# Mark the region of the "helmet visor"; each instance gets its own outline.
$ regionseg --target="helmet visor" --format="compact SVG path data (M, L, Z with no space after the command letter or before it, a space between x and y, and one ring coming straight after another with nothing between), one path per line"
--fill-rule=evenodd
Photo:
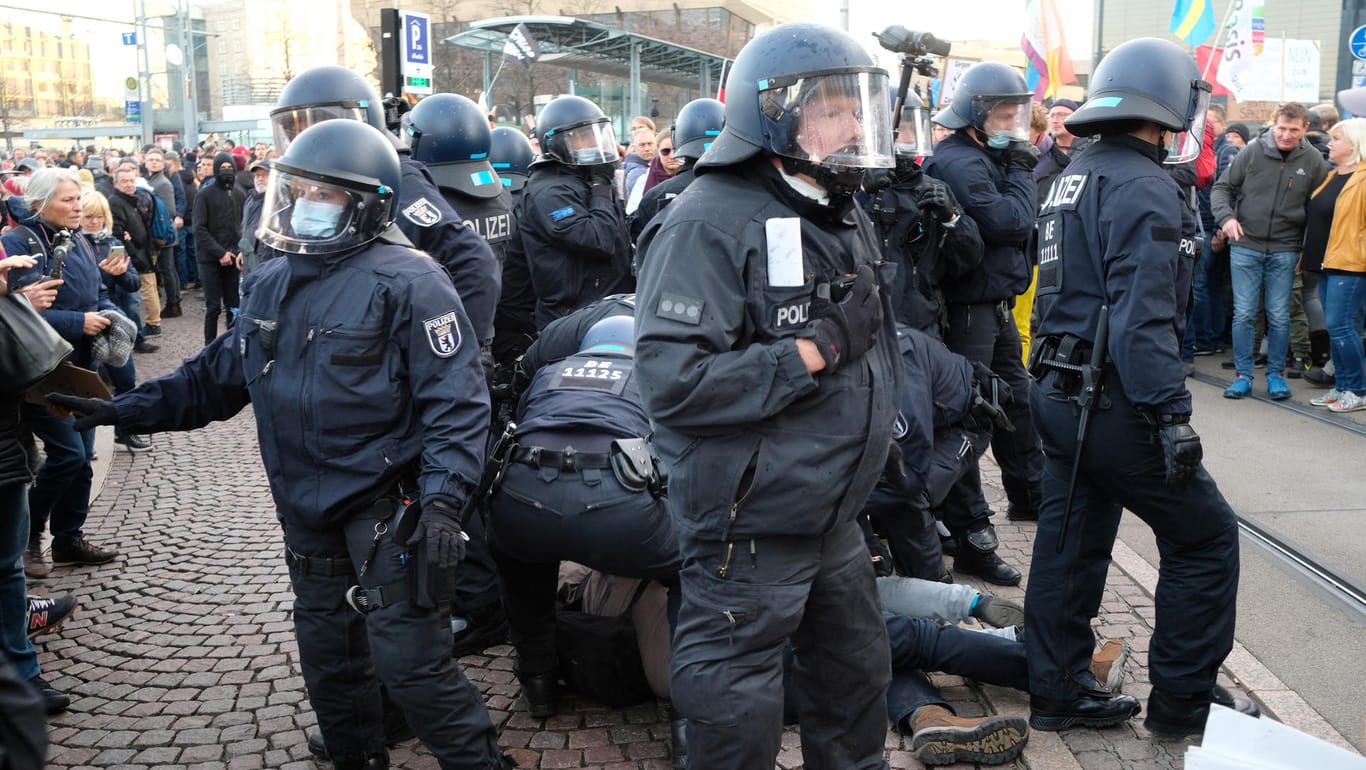
M620 158L619 149L613 128L605 117L596 122L548 131L546 138L548 145L543 151L563 163L570 165L590 166L616 162Z
M974 96L972 105L974 120L973 125L988 138L1001 137L1009 141L1028 141L1032 109L1029 94Z
M361 102L334 102L277 108L271 112L272 131L276 152L282 155L295 137L305 129L315 124L332 119L349 119L366 122L367 118L366 105Z
M776 154L823 165L862 168L894 168L891 109L892 105L887 74L882 70L850 71L760 81L760 107L770 149Z
M902 119L896 128L894 149L897 156L931 156L933 152L933 136L929 110L922 108L910 108L902 110Z
M361 189L354 181L320 174L307 174L277 161L271 172L264 199L259 237L271 247L288 253L309 254L326 254L345 250L372 240L388 225L389 203L394 191L377 184Z
M1198 158L1201 153L1204 136L1204 130L1211 93L1211 86L1202 80L1192 84L1191 101L1187 114L1190 127L1185 131L1173 132L1168 135L1168 141L1165 147L1167 154L1163 162L1169 165L1185 163Z

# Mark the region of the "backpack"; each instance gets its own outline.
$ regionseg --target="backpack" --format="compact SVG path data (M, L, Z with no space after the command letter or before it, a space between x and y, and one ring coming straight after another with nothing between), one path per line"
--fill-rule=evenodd
M174 217L161 199L154 193L150 195L153 202L153 207L150 220L147 224L150 236L154 245L159 248L174 245L178 242L177 234L174 224Z

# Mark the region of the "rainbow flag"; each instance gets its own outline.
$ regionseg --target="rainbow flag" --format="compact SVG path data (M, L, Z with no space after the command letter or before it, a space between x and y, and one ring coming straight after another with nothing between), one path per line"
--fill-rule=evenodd
M1026 0L1026 31L1022 34L1021 45L1028 62L1026 81L1036 99L1041 100L1053 96L1060 86L1077 82L1070 57L1067 51L1060 14L1055 0Z
M1217 28L1211 0L1176 0L1170 23L1170 32L1196 48L1208 41L1215 33Z

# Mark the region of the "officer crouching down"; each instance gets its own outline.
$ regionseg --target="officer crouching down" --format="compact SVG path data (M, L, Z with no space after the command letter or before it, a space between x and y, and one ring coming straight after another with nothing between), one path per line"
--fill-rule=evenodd
M1038 331L1030 368L1037 380L1029 395L1045 453L1041 508L1026 599L1026 630L1033 729L1054 731L1076 726L1103 727L1121 723L1140 712L1136 698L1101 693L1087 669L1094 638L1089 621L1097 615L1122 509L1130 509L1155 532L1161 551L1154 632L1149 654L1151 690L1145 727L1156 736L1177 737L1202 732L1211 701L1255 715L1256 707L1216 684L1216 674L1233 644L1239 557L1236 517L1203 467L1200 439L1190 425L1191 401L1179 355L1195 256L1194 219L1161 163L1182 163L1198 156L1209 89L1190 55L1171 42L1140 38L1117 47L1095 68L1090 99L1065 122L1074 136L1101 135L1051 184L1039 220Z
M697 179L642 231L635 373L670 477L670 506L684 559L683 596L675 637L671 695L687 719L690 766L711 769L772 767L780 746L783 714L783 649L789 638L798 650L794 674L805 766L811 770L871 770L884 767L885 695L890 675L890 651L876 596L873 570L856 517L883 469L895 418L900 365L872 225L851 199L867 168L893 166L888 74L847 34L811 23L778 26L751 40L738 55L730 76L724 129L696 165Z
M393 226L401 172L396 151L379 130L358 121L332 119L302 131L273 165L262 217L263 241L285 255L254 270L245 289L239 323L170 375L143 384L112 402L57 397L87 425L115 424L137 433L195 429L254 405L261 454L282 525L295 600L294 615L302 672L323 737L339 770L388 768L380 715L380 680L444 770L482 770L514 766L502 756L482 697L450 659L450 633L442 593L463 553L464 539L457 512L479 476L490 411L476 341L459 298L441 266L412 248ZM405 496L421 502L421 520L408 538L397 539L395 514ZM372 610L362 616L348 606L346 596L359 590Z
M671 587L671 607L677 607L677 578L681 562L658 471L647 438L651 434L633 371L634 321L630 315L614 315L597 322L584 334L580 351L537 370L516 411L516 439L498 491L489 500L491 544L501 577L513 644L517 651L517 672L531 717L542 720L557 713L558 662L555 647L555 601L560 560L570 560L609 574L655 580ZM555 323L569 322L588 308Z

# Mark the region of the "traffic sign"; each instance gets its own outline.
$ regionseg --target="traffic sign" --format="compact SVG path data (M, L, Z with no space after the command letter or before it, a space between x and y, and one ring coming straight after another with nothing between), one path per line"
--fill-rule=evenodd
M126 91L132 94L137 94L139 90L139 83L138 78L131 76L126 78L124 83Z
M136 32L125 32L121 34L123 46L134 46L138 44Z
M402 15L402 24L403 54L400 71L403 81L403 92L418 95L429 95L433 93L432 80L433 71L432 58L432 42L430 38L431 25L429 15L404 11Z
M1366 24L1355 29L1350 36L1348 42L1352 55L1356 58L1362 60L1366 60Z
M125 121L131 123L139 123L141 118L141 103L137 100L125 100Z

